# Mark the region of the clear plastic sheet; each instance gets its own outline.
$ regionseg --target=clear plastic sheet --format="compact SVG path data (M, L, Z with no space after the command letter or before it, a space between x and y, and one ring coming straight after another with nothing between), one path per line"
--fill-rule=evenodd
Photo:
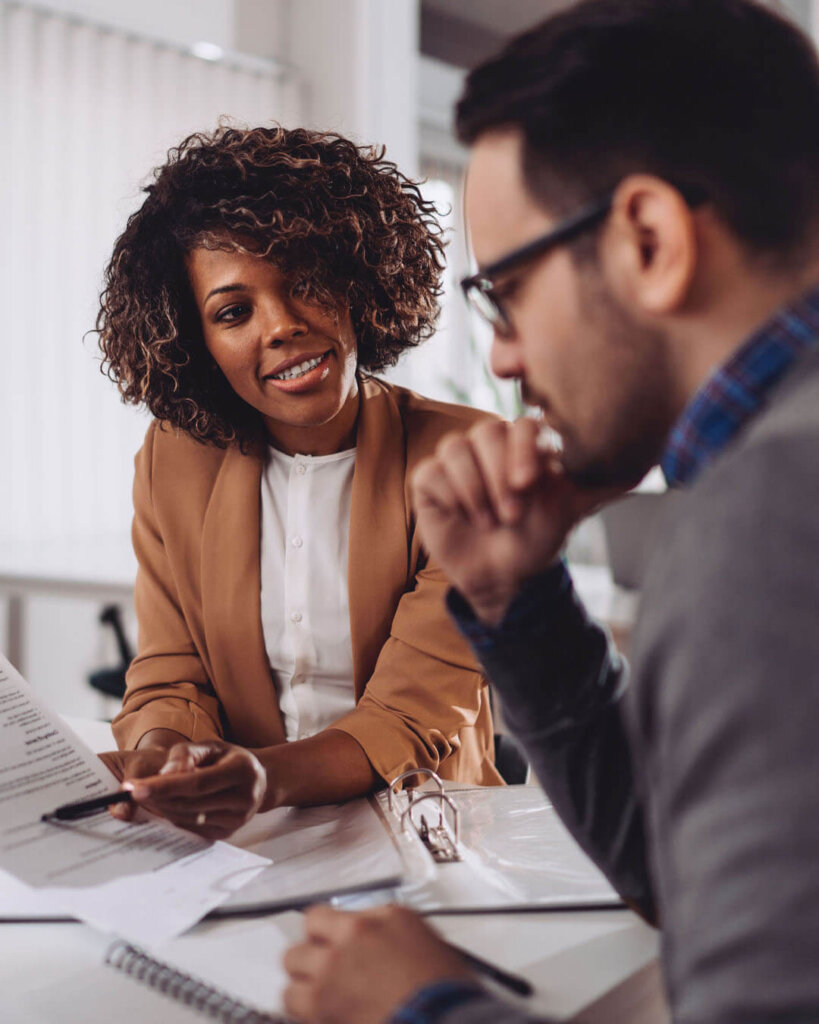
M461 829L459 848L462 860L449 864L435 864L413 828L402 829L397 815L387 810L386 796L379 794L378 801L386 820L395 834L405 865L405 882L398 887L343 902L343 906L361 906L393 899L421 911L454 912L621 905L619 898L608 882L570 836L541 790L533 786L461 788L447 786L446 791L459 806ZM403 793L396 802L400 813L407 805Z

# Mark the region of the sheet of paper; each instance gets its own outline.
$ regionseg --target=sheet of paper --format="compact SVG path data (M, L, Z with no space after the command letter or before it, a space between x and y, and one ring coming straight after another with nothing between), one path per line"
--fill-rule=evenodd
M160 941L185 930L242 886L269 863L267 859L222 843L212 844L163 822L122 823L105 812L73 822L41 822L41 816L62 804L89 798L117 788L117 782L107 768L35 694L6 659L0 655L0 867L41 894L47 890L55 906L100 928L137 942Z
M379 815L365 798L342 804L308 808L279 808L256 816L231 838L231 843L270 859L273 863L232 898L215 910L216 914L228 914L256 908L272 909L298 906L323 900L335 895L399 884L404 872L401 857Z

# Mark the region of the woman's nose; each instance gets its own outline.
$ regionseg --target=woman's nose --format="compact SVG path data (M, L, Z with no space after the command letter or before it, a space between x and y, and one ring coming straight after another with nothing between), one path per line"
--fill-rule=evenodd
M264 344L274 346L307 334L309 330L307 323L301 315L293 302L287 297L281 296L271 300L262 308L261 339Z

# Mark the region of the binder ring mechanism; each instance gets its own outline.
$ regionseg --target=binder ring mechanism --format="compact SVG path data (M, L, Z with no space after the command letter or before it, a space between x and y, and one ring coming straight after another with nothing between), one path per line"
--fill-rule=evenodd
M426 848L436 862L441 863L460 861L462 859L458 849L460 837L460 818L458 806L445 791L443 782L437 773L427 768L415 768L404 772L397 776L390 782L388 790L388 809L397 815L398 809L394 802L397 788L404 779L417 775L426 775L438 786L437 791L421 792L413 788L406 788L407 806L400 814L401 831L407 831L411 825ZM437 824L430 825L422 813L419 821L412 816L418 805L426 801L437 801L438 817ZM444 811L445 806L449 809L451 818L451 828L447 823Z

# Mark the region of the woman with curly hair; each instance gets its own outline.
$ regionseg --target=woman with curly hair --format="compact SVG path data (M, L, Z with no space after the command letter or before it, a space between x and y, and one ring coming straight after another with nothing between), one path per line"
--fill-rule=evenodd
M366 793L407 769L424 766L464 782L499 783L492 756L492 730L486 684L444 609L445 580L420 549L408 495L409 474L445 433L466 430L482 413L425 399L371 376L432 333L443 253L432 207L383 155L335 135L301 129L220 127L214 134L194 134L172 150L113 250L97 325L106 369L126 401L147 406L155 418L136 460L133 539L139 563L136 591L140 649L128 673L123 709L113 724L120 752L104 755L141 805L209 838L224 837L262 808L335 802Z

